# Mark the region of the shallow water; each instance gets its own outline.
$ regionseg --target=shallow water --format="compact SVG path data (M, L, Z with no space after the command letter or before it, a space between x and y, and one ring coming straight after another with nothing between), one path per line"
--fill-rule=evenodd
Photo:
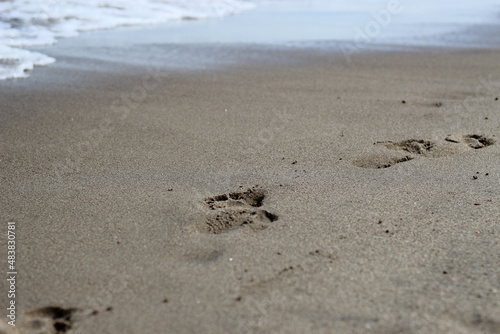
M108 29L124 26L136 26L156 24L187 19L203 19L235 14L253 8L254 4L238 0L144 0L140 1L126 0L75 0L69 1L47 0L9 0L0 2L0 79L23 77L36 65L48 65L56 60L41 53L30 52L19 48L54 44L58 39L78 36L80 32Z
M389 43L411 45L434 44L439 43L439 35L461 30L475 25L496 24L500 22L498 14L500 7L498 1L487 0L473 1L469 0L455 1L442 1L422 0L417 2L412 0L365 0L351 1L313 0L309 1L293 0L283 1L259 1L255 9L240 15L216 20L193 22L180 22L169 25L169 31L162 30L161 41L171 43L274 43L324 41L354 41L357 37L365 39L370 43ZM160 32L155 28L150 28L144 38L145 43L159 40L155 34Z

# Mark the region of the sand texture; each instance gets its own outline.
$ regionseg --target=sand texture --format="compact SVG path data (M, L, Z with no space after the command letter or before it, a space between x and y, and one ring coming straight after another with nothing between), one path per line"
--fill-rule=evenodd
M112 64L97 60L62 58L53 67L37 69L29 80L0 82L0 120L1 220L16 222L18 249L18 326L12 328L0 322L0 333L401 333L500 333L500 51L466 51L376 52L358 55L350 62L328 52L269 50L267 56L280 62L246 62L210 70L183 71ZM3 297L8 282L0 282Z

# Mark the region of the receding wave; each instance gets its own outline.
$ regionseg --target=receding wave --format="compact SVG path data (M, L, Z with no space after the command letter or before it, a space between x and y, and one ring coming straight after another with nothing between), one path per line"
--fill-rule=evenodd
M119 26L148 25L186 19L200 19L218 17L239 13L253 8L254 4L248 1L234 0L138 0L73 0L69 1L53 0L8 0L0 2L0 79L27 77L34 66L46 65L53 63L55 59L43 54L21 49L25 47L55 44L57 39L77 36L81 32L114 28Z

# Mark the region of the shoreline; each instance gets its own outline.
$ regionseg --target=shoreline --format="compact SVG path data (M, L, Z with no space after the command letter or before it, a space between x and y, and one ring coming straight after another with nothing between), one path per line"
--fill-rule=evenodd
M41 51L61 60L48 66L37 66L29 78L1 80L0 87L5 90L16 89L20 87L34 87L49 83L60 88L70 85L92 85L92 80L102 77L107 79L108 75L130 77L140 75L145 76L190 75L237 70L249 70L253 68L283 68L297 66L307 67L311 64L323 64L346 68L355 67L370 57L392 57L396 58L400 55L422 55L426 57L430 55L479 54L496 53L499 49L481 46L474 47L428 46L412 46L376 45L345 55L338 46L338 42L327 42L325 46L321 46L316 43L292 45L240 44L181 44L143 45L137 48L129 46L115 50L117 54L107 52L89 57L82 57L81 53L85 53L86 46L79 47L76 39L60 41L60 45L34 49L34 51ZM148 61L140 58L147 49ZM65 75L65 71L73 72L78 75ZM73 51L64 51L67 46ZM38 76L37 71L44 71Z

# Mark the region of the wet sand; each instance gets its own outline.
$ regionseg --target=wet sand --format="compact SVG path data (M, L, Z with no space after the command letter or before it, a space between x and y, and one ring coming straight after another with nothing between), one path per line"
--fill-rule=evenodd
M500 291L498 268L500 261L500 145L500 51L487 50L462 51L378 52L359 54L349 64L343 57L330 53L273 49L266 51L264 60L190 71L173 71L156 65L151 68L63 56L53 67L37 69L29 79L0 83L1 195L2 220L17 222L18 324L15 329L0 323L0 333L53 333L55 328L85 333L500 333ZM3 295L8 287L4 279L0 286Z

